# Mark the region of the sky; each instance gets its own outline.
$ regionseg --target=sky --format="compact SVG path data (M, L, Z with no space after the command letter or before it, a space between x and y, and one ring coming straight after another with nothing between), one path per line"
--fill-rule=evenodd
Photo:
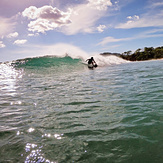
M140 48L149 47L154 47L163 46L163 0L0 0L0 62L9 61L22 58L46 55L51 55L55 54L59 55L65 53L79 53L82 55L87 54L91 55L105 52L120 53L131 50L133 52Z

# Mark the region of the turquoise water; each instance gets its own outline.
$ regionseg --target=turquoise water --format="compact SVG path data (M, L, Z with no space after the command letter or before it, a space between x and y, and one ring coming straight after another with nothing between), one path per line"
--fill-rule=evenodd
M100 66L93 70L88 69L86 65L82 64L80 59L73 59L69 57L60 58L52 57L44 57L40 58L26 59L10 63L0 63L0 162L14 162L12 163L23 162L28 163L37 162L80 163L110 163L114 162L127 163L163 163L163 65L163 60L140 62L134 62L118 64L113 64L105 66Z

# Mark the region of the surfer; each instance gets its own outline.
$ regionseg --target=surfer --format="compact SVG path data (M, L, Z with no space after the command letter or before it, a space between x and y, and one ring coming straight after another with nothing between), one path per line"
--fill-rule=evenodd
M95 61L93 57L91 57L91 58L86 60L87 63L88 61L88 67L90 68L97 67L97 63Z

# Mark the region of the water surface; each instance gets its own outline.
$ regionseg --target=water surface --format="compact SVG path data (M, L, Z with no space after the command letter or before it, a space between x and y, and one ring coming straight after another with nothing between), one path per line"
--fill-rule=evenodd
M27 59L9 63L4 63L0 64L0 143L0 162L51 162L66 163L70 162L87 163L93 162L96 163L112 162L131 163L143 163L147 162L156 163L161 163L163 160L163 97L163 60L116 64L101 67L91 70L78 59L73 59L69 57L62 58L50 57L44 57L42 58Z

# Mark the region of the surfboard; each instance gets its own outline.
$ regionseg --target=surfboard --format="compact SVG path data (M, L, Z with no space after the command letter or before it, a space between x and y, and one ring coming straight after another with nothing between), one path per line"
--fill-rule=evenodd
M94 67L94 65L90 64L88 64L88 68L89 68L93 69Z
M93 64L92 66L92 64L88 64L88 68L92 68L91 69L98 67L98 65L97 64Z
M98 67L98 65L96 64L92 64L94 65L90 64L86 63L88 62L80 62L83 64L88 66L88 68L92 69Z

